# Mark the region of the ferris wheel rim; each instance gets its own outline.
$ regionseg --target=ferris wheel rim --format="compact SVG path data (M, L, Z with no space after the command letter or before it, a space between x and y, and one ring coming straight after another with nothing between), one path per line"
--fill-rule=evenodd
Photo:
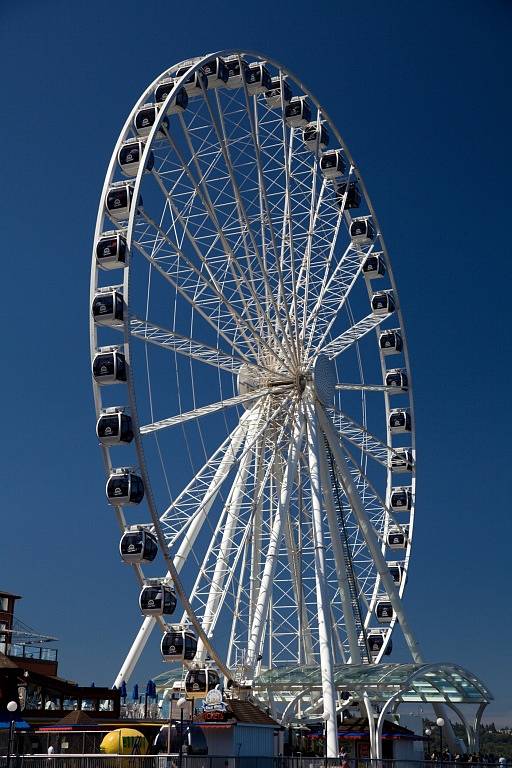
M412 379L410 369L405 328L391 265L375 212L358 168L353 161L349 151L334 123L312 94L296 76L273 59L251 51L239 51L229 50L206 55L193 63L176 85L176 90L183 83L190 72L196 71L207 61L217 56L238 55L252 55L265 62L270 63L291 78L311 100L321 112L357 172L357 179L361 187L369 209L378 229L380 243L385 254L389 273L389 279L396 298L396 311L400 329L403 333L404 358L409 376L409 407L413 417ZM116 144L105 179L98 216L94 243L102 232L101 225L104 217L103 201L114 174L117 152L125 137L134 114L161 79L180 67L181 62L163 71L144 92L130 113ZM149 472L145 464L143 443L141 439L136 402L136 395L130 372L127 383L132 417L135 427L135 439L140 468L145 481L148 504L152 518L154 502L152 496ZM148 153L159 126L157 121L145 145L145 154L135 181L134 197L137 198L143 176L144 160ZM129 252L136 213L136 206L132 206L127 227ZM130 361L130 346L134 342L125 324L124 343ZM101 400L100 387L94 382L95 402L98 416L101 409ZM96 329L91 319L91 356L96 352ZM129 297L130 268L125 271L123 280L125 295ZM112 469L109 451L102 445L102 450L107 471ZM91 271L91 296L96 287L95 273L97 268L94 252L93 254L94 270ZM159 517L154 506L155 513L153 523L158 535L159 523L155 522ZM415 433L413 428L412 437L412 450L415 456ZM387 414L390 410L389 395L385 393ZM410 555L410 545L406 551L406 571ZM410 517L410 528L412 534L414 508ZM385 370L383 355L381 355L382 372ZM391 472L388 470L388 488L391 481ZM162 551L167 557L167 549L162 547ZM388 427L388 444L391 442ZM401 584L401 594L405 584ZM415 481L414 475L412 479L413 485ZM123 524L118 520L122 529ZM116 507L117 514L120 508Z

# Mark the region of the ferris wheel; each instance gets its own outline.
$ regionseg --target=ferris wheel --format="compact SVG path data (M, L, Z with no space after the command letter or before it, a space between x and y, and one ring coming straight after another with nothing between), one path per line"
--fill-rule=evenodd
M359 170L329 116L303 84L279 63L255 53L226 51L178 63L161 74L141 95L123 126L109 164L99 204L91 268L91 361L99 438L107 475L106 493L121 528L120 557L132 566L141 588L140 607L144 620L116 682L129 677L154 625L161 627L163 658L186 666L191 694L202 694L224 676L231 686L250 685L262 671L281 665L320 665L322 673L322 708L334 714L338 695L332 682L335 663L374 664L391 652L393 629L397 620L416 661L421 660L402 605L411 551L415 497L415 439L411 375L404 325L388 252Z

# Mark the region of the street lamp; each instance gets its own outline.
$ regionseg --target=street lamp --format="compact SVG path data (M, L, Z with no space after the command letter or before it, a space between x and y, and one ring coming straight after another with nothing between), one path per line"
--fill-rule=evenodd
M321 717L325 724L324 733L324 764L325 768L327 768L328 759L327 754L327 741L328 737L327 732L327 725L330 718L330 713L324 711Z
M176 704L180 711L180 737L179 742L180 746L179 753L179 768L182 768L183 743L183 722L184 716L183 714L187 701L186 697L181 697Z
M436 725L437 725L439 729L440 741L440 749L441 761L443 758L443 733L442 729L445 724L445 722L444 718L440 717L438 717L436 721Z
M430 738L432 733L431 729L427 727L424 732L426 737L427 737L427 743L428 759L430 759L431 752L430 749Z
M18 708L18 704L14 701L7 702L7 711L11 714L11 718L9 727L8 742L7 757L6 768L10 768L11 758L11 754L13 750L13 746L15 730L15 713Z

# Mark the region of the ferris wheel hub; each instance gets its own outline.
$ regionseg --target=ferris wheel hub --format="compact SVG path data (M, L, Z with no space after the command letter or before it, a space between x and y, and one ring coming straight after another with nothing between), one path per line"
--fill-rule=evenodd
M335 364L328 356L320 353L313 364L312 375L315 393L320 402L326 406L330 406L334 403L335 390L337 379Z

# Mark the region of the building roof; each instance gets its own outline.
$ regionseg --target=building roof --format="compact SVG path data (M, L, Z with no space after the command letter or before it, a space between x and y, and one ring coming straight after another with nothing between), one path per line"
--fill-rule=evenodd
M240 723L279 726L277 722L264 711L251 702L233 699L226 703L228 711L232 713L235 719Z
M493 699L492 694L482 681L465 669L457 665L446 663L435 664L379 664L361 665L339 664L334 665L334 673L335 685L338 690L358 691L367 690L372 701L387 701L391 696L399 694L399 699L403 702L487 703ZM262 692L267 690L286 692L305 689L321 689L321 666L290 666L276 667L261 674L254 681L254 688Z
M20 599L23 597L12 593L2 590L0 590L0 597L11 597L15 599L15 600Z

